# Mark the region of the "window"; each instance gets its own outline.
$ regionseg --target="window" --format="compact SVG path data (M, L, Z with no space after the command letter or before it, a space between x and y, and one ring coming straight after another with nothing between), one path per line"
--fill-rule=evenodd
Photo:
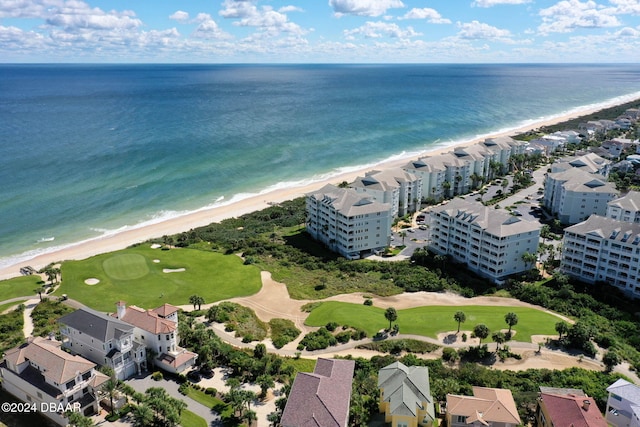
M466 416L457 415L455 418L455 422L458 423L466 423Z

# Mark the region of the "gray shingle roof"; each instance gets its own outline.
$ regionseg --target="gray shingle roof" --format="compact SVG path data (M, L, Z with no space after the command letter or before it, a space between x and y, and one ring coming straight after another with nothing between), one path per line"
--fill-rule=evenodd
M628 223L596 215L591 215L587 220L572 226L565 229L565 231L581 235L593 235L612 240L630 244L640 245L640 224L634 223Z
M441 213L445 211L448 216L457 218L460 221L476 224L489 233L497 237L508 236L538 230L542 227L540 223L524 220L510 214L505 211L482 205L481 203L473 201L469 201L460 198L456 198L444 205L432 208L431 212Z
M358 193L354 190L341 188L328 184L323 187L319 190L315 192L307 194L307 197L312 197L321 202L332 205L335 210L346 216L352 216L376 213L379 212L388 212L391 208L390 204L386 203L379 203L372 198Z
M379 371L378 382L378 387L383 390L382 401L389 401L389 410L391 414L409 416L413 417L417 416L418 409L426 410L431 420L435 419L435 412L433 402L433 398L430 391L429 374L428 368L415 366L408 367L400 362L396 362L383 368ZM426 408L422 405L426 404Z
M626 400L631 402L637 405L640 405L640 387L627 381L623 379L619 379L611 385L606 389L609 392L621 397Z
M64 324L103 342L106 342L112 339L117 339L126 334L132 334L134 328L132 325L108 315L85 307L77 310L58 319L59 323Z
M631 190L625 195L619 198L612 200L607 204L610 206L615 206L625 210L632 211L640 211L640 192Z

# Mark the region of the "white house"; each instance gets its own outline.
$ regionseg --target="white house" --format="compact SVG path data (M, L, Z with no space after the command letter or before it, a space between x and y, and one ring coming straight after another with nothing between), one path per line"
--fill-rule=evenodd
M389 245L391 235L392 215L392 208L390 204L377 202L373 197L368 197L351 189L340 188L329 184L317 191L306 195L306 207L307 213L306 230L314 239L323 243L331 250L349 259L357 259L367 254L382 250Z
M523 272L530 268L522 258L525 253L536 254L538 247L541 224L535 222L523 220L504 211L485 206L478 202L472 202L458 198L446 204L432 208L429 216L431 237L429 249L439 254L450 255L454 261L466 264L469 269L496 282L500 282L509 276Z
M57 319L61 326L60 331L64 338L63 346L72 352L80 355L100 365L106 365L113 369L118 379L123 380L140 373L147 368L146 363L146 350L144 345L134 340L134 327L130 324L103 313L84 307Z
M605 215L607 208L607 203L617 197L619 193L602 175L593 174L578 168L571 168L561 172L547 174L545 180L543 205L564 224L573 224L584 220L592 214Z
M125 302L119 301L116 305L117 310L114 316L118 319L134 327L134 340L152 351L157 355L154 359L155 364L168 372L179 373L194 365L198 355L179 346L178 323L178 308L169 304L153 309L146 310L135 306L126 306Z
M626 294L635 299L640 297L640 274L638 270L640 266L640 224L623 222L600 216L592 215L585 221L565 229L563 240L561 264L561 270L566 274L588 283L605 282L618 288Z
M28 342L7 351L0 366L0 372L2 379L2 388L47 418L59 425L65 426L69 423L63 413L69 411L79 412L86 416L94 415L98 410L100 388L109 378L95 369L96 365L82 357L70 354L60 348L60 342L37 337Z
M617 427L640 427L640 387L623 379L619 379L607 388L609 395L605 415L606 421L611 425Z

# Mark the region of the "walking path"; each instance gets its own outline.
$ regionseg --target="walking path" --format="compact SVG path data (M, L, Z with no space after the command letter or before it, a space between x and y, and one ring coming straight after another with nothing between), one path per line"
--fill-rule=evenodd
M40 301L39 297L34 299L30 299L24 302L25 308L23 315L23 333L26 339L27 338L31 337L34 329L33 322L31 316L32 311L37 305Z

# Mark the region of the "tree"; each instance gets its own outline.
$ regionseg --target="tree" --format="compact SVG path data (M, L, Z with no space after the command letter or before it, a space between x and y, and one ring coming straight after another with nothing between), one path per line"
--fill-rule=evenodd
M522 261L525 263L527 271L528 270L532 270L533 266L537 260L537 256L535 253L525 252L524 252L521 257Z
M399 234L399 235L402 239L402 244L404 247L405 243L405 239L407 235L408 234L404 231L401 231Z
M258 360L259 360L263 359L266 355L267 354L267 350L265 344L261 343L259 343L255 346L254 351L254 358Z
M145 427L153 425L154 417L154 413L152 409L145 403L137 406L133 409L134 426L139 427Z
M33 292L38 294L41 302L42 300L42 293L46 291L45 290L44 286L41 286L41 287L34 289L34 291Z
M92 427L95 425L91 418L86 417L79 412L70 411L66 413L68 418L69 426L74 427Z
M260 387L261 391L260 396L262 398L266 397L269 388L272 388L276 385L272 376L267 374L262 374L256 378L256 382Z
M396 309L392 307L390 307L386 309L385 313L385 317L389 322L389 330L391 330L392 324L392 322L396 321L398 317Z
M479 324L474 327L473 333L475 337L479 338L481 344L482 340L488 337L490 332L489 328L484 324Z
M559 336L559 340L561 340L563 335L565 335L569 332L570 328L568 324L564 321L560 321L555 324L555 330L558 332Z
M114 403L114 398L116 394L119 387L118 381L114 375L107 381L102 386L104 391L108 394L110 401L110 409L112 416L115 412Z
M512 327L516 325L517 325L519 319L518 318L517 314L513 313L514 312L510 312L505 315L505 321L509 327L508 333L507 333L510 338L511 335Z
M501 331L497 331L492 334L492 338L495 343L496 341L496 352L498 352L500 348L500 345L504 343L506 340L506 335Z
M458 327L457 332L458 334L460 331L460 325L466 321L466 317L465 313L461 311L457 311L454 315L454 320L458 323Z
M620 356L613 350L608 350L603 356L602 360L606 367L606 372L611 372L615 366L619 364L621 360Z
M205 303L205 302L204 298L198 295L192 295L189 297L189 301L193 306L195 311L197 305L197 309L199 310L201 309L201 305Z

